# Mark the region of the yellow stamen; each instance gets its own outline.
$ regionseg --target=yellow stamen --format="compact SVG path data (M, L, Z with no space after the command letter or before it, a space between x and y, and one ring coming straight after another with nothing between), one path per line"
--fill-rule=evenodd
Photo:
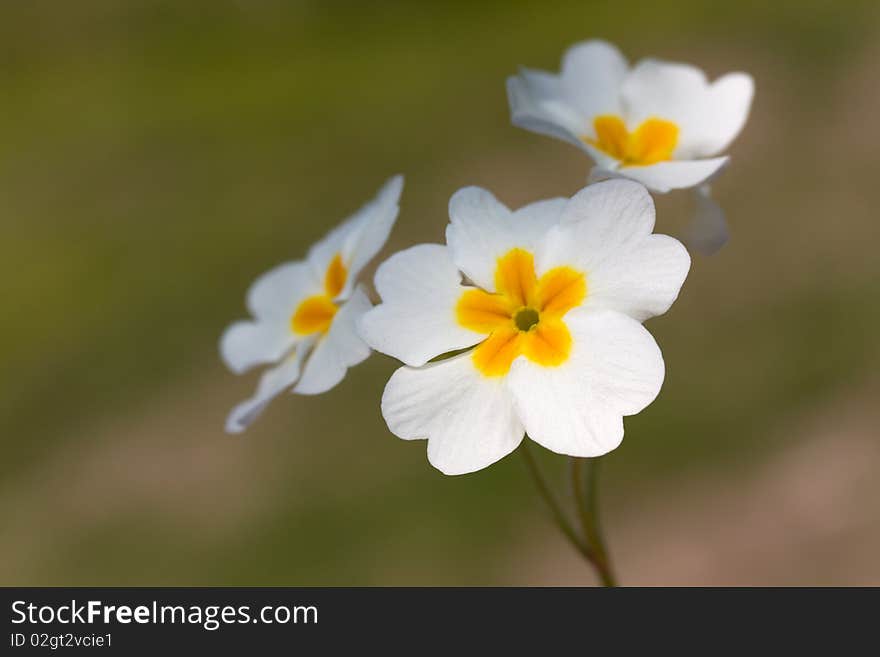
M528 335L528 339L524 340L522 346L522 353L532 361L545 366L558 366L566 361L571 350L572 338L566 326L560 319L543 319Z
M520 306L528 305L531 301L535 290L536 280L534 269L534 260L532 254L516 247L510 251L498 261L495 274L495 285L498 293L515 302Z
M674 123L664 119L650 118L641 123L633 132L629 132L623 120L616 115L602 115L594 118L595 139L584 137L585 141L618 160L625 166L644 166L671 159L678 141L679 127Z
M344 288L347 276L347 269L340 254L336 254L330 263L324 277L324 294L314 295L303 300L292 315L290 322L292 332L302 335L310 335L316 333L324 333L329 330L338 308L334 300Z
M327 295L315 295L304 300L297 308L291 319L291 327L294 332L304 336L328 330L337 311L337 307Z
M478 332L488 334L488 338L474 349L473 358L476 368L486 376L502 376L508 372L513 361L521 354L542 366L558 366L567 360L571 350L572 340L569 332L561 318L570 310L581 303L586 296L587 289L585 275L569 267L554 268L537 280L532 253L516 248L498 259L495 275L496 293L490 293L475 288L464 291L456 307L457 320L462 326Z
M508 323L514 311L514 306L509 299L501 295L487 293L483 290L474 288L464 292L459 300L456 310L459 323L472 330L487 334L504 324Z
M509 370L514 359L521 353L524 334L512 326L505 326L492 332L487 339L473 350L473 360L476 368L486 376L492 377L505 375Z
M326 295L331 298L338 296L344 287L347 277L347 268L342 259L341 254L336 254L328 267L325 277L324 283Z

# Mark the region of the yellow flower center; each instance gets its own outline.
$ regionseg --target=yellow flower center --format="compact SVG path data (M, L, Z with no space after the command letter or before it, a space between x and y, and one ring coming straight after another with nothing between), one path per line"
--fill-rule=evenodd
M335 299L343 289L347 276L347 269L340 254L336 254L329 265L324 278L324 294L312 295L301 302L291 317L290 323L292 332L302 335L310 335L316 333L325 333L330 327L338 309Z
M478 370L486 376L502 376L508 372L514 359L521 355L543 366L557 366L568 360L573 340L562 318L570 309L581 303L586 296L587 288L585 275L565 266L552 269L538 279L535 272L533 254L516 247L498 259L495 274L496 293L489 293L479 289L469 289L462 294L456 306L457 320L462 326L489 336L473 350L473 361Z
M621 162L625 166L644 166L671 159L678 140L679 128L674 122L658 118L650 118L641 123L633 132L629 132L623 120L616 115L601 115L593 119L596 139L584 138L585 141Z

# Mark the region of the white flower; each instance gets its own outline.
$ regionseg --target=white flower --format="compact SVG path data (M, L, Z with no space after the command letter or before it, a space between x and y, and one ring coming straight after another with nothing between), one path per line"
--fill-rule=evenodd
M343 379L348 368L361 362L369 356L370 350L357 334L356 322L372 305L362 287L356 284L358 274L384 245L398 214L403 178L396 175L384 185L375 198L313 246L304 261L284 263L259 277L247 292L247 306L255 319L233 323L221 338L221 354L228 367L239 374L256 365L277 363L263 374L255 395L234 408L226 423L227 432L242 432L262 411L271 400L287 388L302 394L318 394L331 389Z
M508 79L507 88L513 123L520 127L569 141L588 153L602 172L634 179L656 192L699 186L718 172L727 163L728 157L719 157L741 130L748 116L754 85L751 76L744 73L729 73L709 84L703 71L689 65L644 58L630 69L625 57L612 45L599 39L576 44L564 54L560 75L526 69Z
M598 456L615 448L623 438L622 416L638 413L657 396L665 374L660 349L640 322L666 311L677 296L691 264L686 249L672 237L654 234L654 203L645 188L631 181L613 180L590 185L571 198L540 201L512 212L482 188L462 188L450 201L447 245L422 244L395 254L379 267L374 282L383 302L362 316L359 331L369 345L404 362L387 383L381 409L390 430L402 439L428 439L428 460L445 474L461 474L484 468L517 448L525 431L532 439L554 452L578 456ZM464 349L463 353L429 363L435 357Z

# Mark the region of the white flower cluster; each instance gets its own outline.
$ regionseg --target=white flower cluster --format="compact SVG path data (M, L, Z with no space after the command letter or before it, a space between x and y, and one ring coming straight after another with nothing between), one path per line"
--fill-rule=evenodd
M256 365L273 364L263 375L255 395L232 410L226 430L239 433L283 390L312 395L329 390L374 349L404 362L387 383L380 406L391 432L403 439L428 439L428 460L445 474L460 474L482 469L515 450L526 435L553 452L579 457L598 456L617 448L623 437L623 417L640 412L657 397L666 371L660 349L641 322L665 312L677 297L691 265L686 248L673 237L654 234L654 204L649 192L693 187L703 193L703 209L717 218L719 209L706 205L705 183L729 161L721 154L744 126L753 94L752 78L742 72L727 75L710 84L698 68L646 59L631 68L616 48L600 40L575 45L565 54L560 75L524 69L507 84L513 124L574 143L594 160L593 182L570 198L545 199L512 211L486 190L472 187L457 191L450 200L446 244L421 244L395 254L380 266L374 280L381 302L374 307L356 277L382 248L398 215L403 177L392 177L369 203L311 248L305 260L283 264L260 277L247 293L247 305L254 319L233 323L222 336L221 352L227 365L238 374Z

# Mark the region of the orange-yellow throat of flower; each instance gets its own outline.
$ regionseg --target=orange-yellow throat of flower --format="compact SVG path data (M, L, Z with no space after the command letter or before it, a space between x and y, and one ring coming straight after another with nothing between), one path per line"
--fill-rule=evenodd
M465 327L489 336L473 350L473 361L478 370L486 376L502 376L508 372L514 359L521 355L542 366L558 366L567 360L571 352L572 338L562 318L568 311L582 302L587 292L585 275L565 266L549 270L539 280L536 276L532 254L516 247L498 260L495 273L496 294L477 289L470 289L463 293L456 306L457 321Z
M602 115L596 117L593 121L596 139L584 138L585 141L619 161L625 166L644 166L671 159L678 141L679 127L673 122L658 118L650 118L641 123L633 132L629 132L623 120L616 115Z
M347 276L347 269L340 254L336 254L329 265L324 277L324 293L311 296L302 301L296 309L290 320L291 330L295 333L303 336L318 333L326 333L332 323L338 309L335 300L344 287Z

